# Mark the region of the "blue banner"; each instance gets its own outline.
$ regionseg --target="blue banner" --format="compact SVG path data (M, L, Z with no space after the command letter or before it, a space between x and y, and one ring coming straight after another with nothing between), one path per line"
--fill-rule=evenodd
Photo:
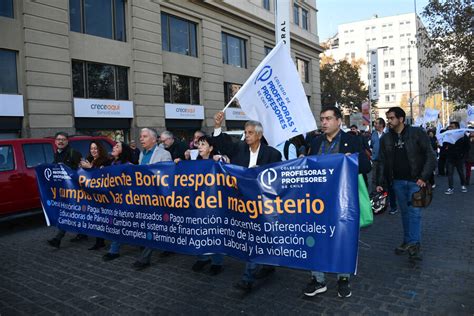
M80 169L75 171L63 165L40 165L36 169L41 199L48 225L53 225L65 230L117 241L126 244L134 244L191 255L221 253L246 261L304 269L330 272L353 273L356 267L359 229L358 172L357 155L338 155L312 156L250 169L228 164L217 163L211 160L187 161L139 166L133 165L121 165L89 170Z

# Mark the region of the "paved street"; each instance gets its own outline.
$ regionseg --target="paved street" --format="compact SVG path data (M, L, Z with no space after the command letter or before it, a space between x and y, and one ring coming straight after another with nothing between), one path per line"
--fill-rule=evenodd
M360 245L359 272L352 282L353 296L347 299L337 298L335 277L329 278L328 292L318 297L306 299L301 292L310 277L308 272L280 268L268 281L259 285L250 295L242 296L232 288L232 283L238 280L244 264L226 257L224 272L215 277L190 271L195 258L181 255L161 259L154 255L151 268L141 272L132 271L131 265L138 254L137 248L123 247L122 257L107 263L100 260L105 251L96 252L87 250L94 240L72 245L67 237L60 250L54 250L46 244L46 240L54 235L55 229L46 227L41 216L0 224L0 315L84 315L189 314L278 314L287 315L310 314L368 314L379 315L394 314L417 315L474 315L474 185L467 194L458 192L451 196L443 195L448 179L438 177L433 204L424 211L423 241L424 261L415 265L409 263L407 257L396 256L392 249L401 242L401 228L400 215L383 214L376 217L373 226L361 232Z

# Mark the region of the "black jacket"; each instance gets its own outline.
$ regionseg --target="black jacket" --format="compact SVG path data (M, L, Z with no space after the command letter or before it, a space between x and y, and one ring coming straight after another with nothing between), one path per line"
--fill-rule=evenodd
M455 142L455 144L447 143L443 144L446 146L446 155L448 159L450 159L454 160L467 158L470 148L470 143L469 139L465 134L464 136Z
M339 147L339 153L347 154L348 153L359 153L359 173L369 173L371 169L371 165L369 160L365 152L365 150L361 141L358 137L347 133L341 130L341 137ZM326 136L324 134L312 139L310 147L309 155L317 155L321 146L322 142Z
M69 167L73 169L78 169L79 163L82 157L81 153L78 152L68 145L59 153L57 150L54 155L54 163L63 163Z
M244 167L248 167L250 160L250 150L248 145L244 141L240 141L236 143L233 142L231 136L230 136L222 132L219 136L213 137L217 147L218 151L222 154L227 155L230 159L230 163ZM261 143L260 148L257 159L257 165L260 166L276 162L280 162L282 158L280 152L274 148L267 145Z
M165 148L166 150L170 152L171 155L173 160L179 158L183 160L185 160L185 153L187 149L187 148L186 144L182 142L175 138L173 143L169 148Z
M413 180L420 179L426 181L430 178L436 166L436 155L432 148L428 135L422 129L417 127L405 126L405 130L401 135L406 148L408 160L407 162L410 166L411 176ZM380 141L380 157L376 172L376 180L377 186L387 187L393 180L394 152L394 140L393 135L394 131L390 130L390 132L383 135Z

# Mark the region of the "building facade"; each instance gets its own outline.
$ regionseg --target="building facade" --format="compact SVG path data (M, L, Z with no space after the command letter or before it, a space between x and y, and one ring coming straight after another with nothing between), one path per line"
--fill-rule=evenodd
M412 105L414 119L424 111L423 105L430 96L428 86L432 77L436 76L437 68L425 68L419 63L424 54L424 49L419 42L419 32L426 32L421 20L415 13L411 13L380 18L375 15L372 19L339 25L337 35L326 42L329 47L325 54L337 60L345 59L352 60L363 60L360 75L367 87L370 83L369 91L372 100L377 100L376 106L378 110L378 116L385 117L385 113L388 108L394 106L400 106L406 110L408 118L410 114L410 100ZM367 73L370 67L370 74Z
M52 135L60 129L72 134L107 135L117 140L135 138L140 128L153 127L160 131L166 129L173 131L178 136L188 136L197 129L212 130L214 113L223 108L275 44L274 25L274 2L269 0L212 1L105 0L8 0L0 12L0 67L3 78L0 82L0 137L39 137ZM291 49L314 113L320 112L319 54L322 50L318 44L315 1L296 1L292 1ZM234 104L226 113L227 129L242 129L246 115Z

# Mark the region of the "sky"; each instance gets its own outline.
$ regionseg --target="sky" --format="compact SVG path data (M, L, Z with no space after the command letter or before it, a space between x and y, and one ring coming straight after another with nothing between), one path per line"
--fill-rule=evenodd
M354 22L369 19L376 13L379 17L384 17L414 12L414 5L416 1L416 10L419 16L423 8L430 1L428 0L316 0L318 25L318 33L320 42L321 42L332 36L337 32L337 28L339 24Z

